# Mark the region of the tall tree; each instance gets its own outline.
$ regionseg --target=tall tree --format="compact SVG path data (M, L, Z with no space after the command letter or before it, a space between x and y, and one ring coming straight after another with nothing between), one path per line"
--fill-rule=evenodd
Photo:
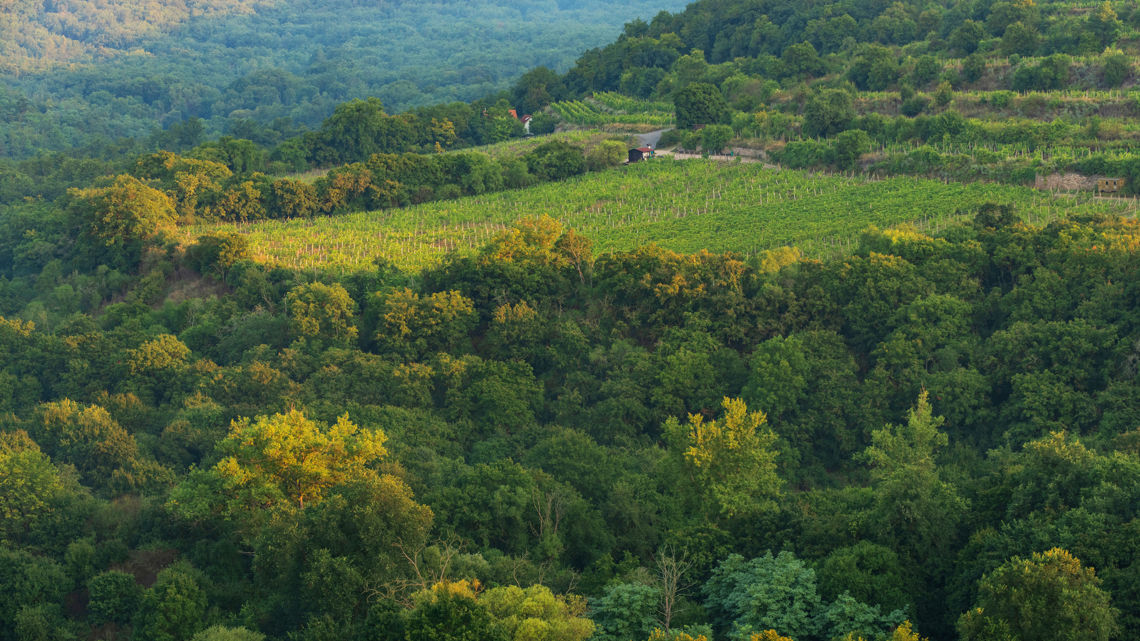
M763 412L749 412L743 400L727 398L723 400L723 415L719 420L707 421L699 414L691 414L684 425L674 418L667 420L664 430L672 452L679 462L698 504L704 511L731 517L753 513L774 507L776 498L780 496L782 482L776 472L774 443L776 438L772 430L760 428L767 422Z
M914 580L925 584L924 597L917 602L924 626L942 609L938 594L955 542L958 528L968 506L953 484L943 479L935 460L936 451L948 444L948 437L939 429L944 419L933 416L927 393L923 390L905 425L889 425L872 433L872 442L865 455L870 462L875 498L874 516L878 521L887 544L892 545L910 570Z

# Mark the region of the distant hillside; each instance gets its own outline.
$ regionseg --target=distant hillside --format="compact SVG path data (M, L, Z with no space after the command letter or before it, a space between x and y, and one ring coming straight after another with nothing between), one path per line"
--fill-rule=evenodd
M635 0L617 5L599 0L524 0L509 3L498 0L415 2L360 2L356 0L175 0L81 2L77 0L0 0L0 86L0 157L20 158L46 151L105 144L123 137L137 138L193 117L203 120L206 135L231 133L268 142L320 122L341 102L367 96L380 96L389 112L454 100L472 100L502 89L529 68L543 65L564 72L583 51L613 40L626 21L684 7L684 0Z
M1085 0L936 2L922 0L790 3L776 0L698 0L676 14L661 13L648 21L632 21L612 44L587 51L569 72L558 78L523 77L533 95L562 95L551 107L568 123L594 127L614 119L597 104L599 95L623 94L633 112L622 119L661 123L670 117L661 112L672 104L678 131L662 142L715 153L725 146L747 147L784 167L917 175L954 180L981 180L1030 185L1072 185L1079 190L1140 195L1140 156L1138 152L1140 9L1134 2ZM718 125L711 132L686 131L697 125Z
M159 36L166 30L188 20L238 13L250 13L257 7L271 4L276 0L102 0L98 2L79 0L0 0L4 15L0 22L0 71L14 71L45 68L64 62L71 62L109 56L128 50L144 39Z

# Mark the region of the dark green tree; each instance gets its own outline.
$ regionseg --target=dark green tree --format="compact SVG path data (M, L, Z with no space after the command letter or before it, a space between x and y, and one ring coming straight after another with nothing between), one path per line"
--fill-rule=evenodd
M862 155L870 150L871 140L867 133L859 129L841 131L835 140L836 162L842 169L854 169Z
M124 572L111 570L97 575L88 581L89 601L88 610L94 623L99 624L111 622L122 625L130 622L138 607L144 589L136 583L134 576Z
M552 141L539 146L524 156L530 173L541 180L548 181L562 180L573 176L583 174L586 170L586 162L583 149L575 145L561 141Z
M205 627L203 619L207 605L206 594L200 586L194 570L186 564L180 563L162 570L158 575L154 586L145 592L135 619L135 630L133 638L142 641L187 641L198 631Z
M701 82L694 82L677 92L674 98L677 127L682 130L691 128L696 125L705 125L720 124L724 122L728 113L727 104L719 89L713 85Z
M805 105L803 115L803 133L808 136L817 137L825 137L834 135L848 128L855 115L852 97L848 92L836 89L827 89L810 96Z

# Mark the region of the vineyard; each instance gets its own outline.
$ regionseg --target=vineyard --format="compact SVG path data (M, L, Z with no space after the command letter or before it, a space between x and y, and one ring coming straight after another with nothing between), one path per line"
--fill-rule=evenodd
M1095 199L1090 196L1056 196L1022 187L984 183L965 184L907 177L874 180L864 176L769 170L756 165L662 159L655 161L532 188L397 209L307 220L194 226L180 230L185 243L206 232L231 231L247 236L256 260L293 268L350 271L367 266L380 255L403 268L416 269L439 261L448 251L471 252L519 218L548 215L592 238L597 252L624 250L652 242L683 253L705 249L749 254L784 245L798 246L811 256L834 256L851 250L858 232L870 226L888 227L906 223L931 232L959 219L962 212L987 202L1013 204L1025 221L1036 224L1075 212L1135 214L1137 202L1125 199Z
M587 99L556 102L550 106L562 120L570 124L589 126L598 126L614 124L646 124L660 126L667 126L674 123L673 109L670 103L645 101L611 92L600 92Z

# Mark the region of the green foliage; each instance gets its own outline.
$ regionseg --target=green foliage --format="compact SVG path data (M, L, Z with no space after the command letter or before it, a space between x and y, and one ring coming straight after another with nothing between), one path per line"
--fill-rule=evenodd
M432 589L419 594L417 604L406 616L405 637L407 641L507 641L511 638L507 630L495 620L487 609L478 601L468 587L462 584L436 584Z
M708 83L697 82L690 84L676 93L674 97L677 125L678 129L688 129L696 125L706 125L721 124L727 118L727 106L723 96L718 88Z
M536 585L524 589L514 586L493 588L479 595L478 600L505 631L511 641L584 641L593 634L596 625L585 616L585 600L580 598L555 596L546 586Z
M588 152L586 156L586 162L587 168L591 171L597 171L617 166L621 164L626 158L626 145L620 141L608 140L600 143Z
M178 564L165 569L159 572L155 584L144 593L134 624L134 637L143 641L181 641L190 638L204 627L202 619L207 607L206 595L199 584L194 569L184 564Z
M861 156L869 150L871 141L866 132L858 129L842 131L836 138L835 147L837 166L846 169L854 169L858 163Z
M378 430L361 429L342 415L332 427L308 418L302 412L294 410L287 413L234 421L226 438L217 445L223 456L212 471L236 504L235 510L294 503L300 510L305 508L306 500L312 504L320 501L329 488L352 479L368 478L376 473L367 466L386 455L384 433Z
M809 98L804 107L803 132L809 136L831 136L847 129L855 115L852 99L849 93L841 90L829 89L813 95Z
M1090 639L1107 640L1117 632L1116 613L1110 606L1108 594L1103 591L1093 569L1082 567L1081 562L1065 550L1055 548L1026 559L1014 557L983 578L979 585L979 599L977 607L965 613L959 621L959 630L965 640L1030 639Z
M584 173L586 169L586 163L582 148L565 142L555 141L541 145L524 156L526 163L531 174L545 181L563 180L570 177Z
M70 641L75 638L74 628L64 616L61 608L52 603L21 608L15 619L14 635L21 641Z
M770 552L763 556L748 560L738 555L731 555L719 564L701 590L706 596L706 606L720 630L734 638L742 638L771 629L779 630L795 638L813 638L818 628L816 617L821 601L816 589L815 573L791 553L784 550L774 557Z
M763 412L749 412L744 401L725 397L723 401L723 416L718 420L705 422L703 415L691 414L686 425L672 417L663 427L672 455L677 458L689 482L688 492L697 500L693 502L711 516L719 514L728 517L748 515L775 507L774 499L780 497L782 481L776 473L774 444L776 436L769 430L760 430L767 418Z
M1105 60L1102 69L1102 80L1105 86L1110 87L1118 87L1127 79L1131 72L1131 66L1129 58L1123 54L1118 53L1108 56Z
M136 438L129 433L102 407L97 405L84 406L65 399L58 402L41 405L29 425L29 433L59 460L70 463L78 468L82 480L87 484L112 493L142 489L154 482L162 479L163 471L141 455Z
M82 229L96 241L110 248L115 248L125 256L128 264L132 264L143 241L172 230L175 217L174 205L166 194L150 187L131 176L119 175L109 187L69 190L70 210Z
M34 608L61 604L70 584L63 568L50 559L38 557L28 552L3 546L0 550L0 592L6 596L0 603L0 639L7 641L23 641L17 633L17 626L22 623L26 627L30 622L26 619Z
M97 575L88 581L87 585L90 597L88 608L92 620L97 624L112 622L120 624L129 623L135 612L143 593L143 588L136 583L134 576L120 571L111 570Z
M291 332L298 338L318 339L333 344L348 344L356 340L358 332L354 322L355 303L343 286L339 284L327 285L317 282L297 286L290 290L285 301L290 320Z
M413 358L424 357L439 351L452 353L461 350L464 340L478 320L471 300L457 291L439 292L423 297L410 289L405 289L379 294L376 313L378 317L375 339L380 347L386 350L401 353Z
M196 243L187 249L187 257L192 267L201 273L214 275L223 281L231 268L239 261L250 257L248 242L244 237L236 234L223 233L219 234L205 235L198 238Z
M597 627L594 637L604 641L628 639L640 639L648 637L659 624L657 619L662 593L660 587L638 583L616 583L606 587L602 595L591 603L591 617Z
M846 593L841 595L821 612L819 622L822 638L835 639L849 638L857 635L869 637L883 636L899 627L905 621L906 613L899 609L883 615L878 606L872 606L861 603Z
M733 131L731 127L727 125L715 124L706 127L701 130L701 147L705 152L717 154L722 152L729 142L733 137Z
M836 549L825 558L817 569L820 593L826 599L833 600L845 593L859 602L875 605L886 611L906 608L908 600L908 590L903 569L898 557L890 548L867 541L861 541L855 545Z
M194 635L190 641L264 641L265 635L247 629L243 627L212 626L201 631Z
M64 471L59 470L34 442L27 438L26 432L0 432L0 541L9 544L25 543L46 524L50 522L54 511L67 509L67 499L79 491L75 480Z
M889 425L872 433L871 443L865 454L871 465L871 477L876 486L877 513L882 522L908 553L913 554L951 544L946 534L953 532L967 507L952 484L942 480L935 461L936 452L947 445L948 437L938 429L943 422L943 417L935 417L926 391L920 394L917 405L908 412L906 425Z

